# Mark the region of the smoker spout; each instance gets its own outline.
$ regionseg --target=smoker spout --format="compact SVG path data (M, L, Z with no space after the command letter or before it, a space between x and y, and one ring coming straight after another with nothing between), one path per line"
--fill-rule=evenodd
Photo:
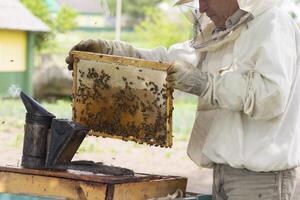
M36 101L31 97L26 94L22 91L21 90L20 96L24 105L26 109L28 114L31 115L43 117L48 117L55 118L55 116L51 113L49 112L44 108Z

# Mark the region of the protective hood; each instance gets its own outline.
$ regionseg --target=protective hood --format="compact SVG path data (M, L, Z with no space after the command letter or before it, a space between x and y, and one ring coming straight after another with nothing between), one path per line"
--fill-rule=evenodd
M252 14L254 17L257 16L262 13L266 10L271 7L276 6L281 4L282 0L237 0L240 8L241 9ZM192 2L194 0L179 0L173 5L176 6Z
M255 17L261 14L265 11L271 7L279 5L283 1L281 0L237 0L239 5L240 9L250 13Z
M212 33L215 28L214 24L209 19L207 23L201 25L203 31L198 36L194 38L191 44L192 48L198 49L202 52L210 51L214 51L218 49L228 42L234 40L238 38L243 28L245 28L246 24L254 18L265 12L267 10L275 6L279 6L283 0L237 0L238 3L241 10L247 11L247 14L241 18L239 22L230 28L224 31L219 32L218 34L212 35ZM175 3L176 6L186 4L195 0L180 0Z
M179 1L175 1L174 6L178 6L184 4L192 2L194 0L177 0Z

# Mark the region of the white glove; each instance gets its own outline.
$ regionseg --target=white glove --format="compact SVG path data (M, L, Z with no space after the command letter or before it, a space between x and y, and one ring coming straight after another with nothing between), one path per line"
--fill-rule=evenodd
M182 62L175 62L175 64L170 67L167 72L168 74L166 80L170 83L173 88L185 92L199 96L201 96L203 92L207 89L208 85L208 74L200 70L192 65L188 63Z
M71 53L73 50L83 51L97 53L113 55L117 55L130 57L141 58L141 56L138 50L131 45L124 42L116 41L104 40L98 39L100 40L94 40L90 39L88 40L82 41L73 47L69 52L69 56L66 57L66 63L68 64L68 68L69 70L73 70L73 63L74 61L72 56Z

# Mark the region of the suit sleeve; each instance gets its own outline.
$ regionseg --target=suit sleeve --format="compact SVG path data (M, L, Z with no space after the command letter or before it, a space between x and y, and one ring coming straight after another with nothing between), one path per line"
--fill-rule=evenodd
M172 63L178 60L184 61L189 63L195 66L198 64L198 58L196 50L191 47L190 48L189 41L188 41L180 43L177 43L173 45L169 48L168 49L162 46L157 47L152 49L147 49L137 48L130 44L123 42L115 41L111 41L110 48L108 53L112 55L115 55L131 57L160 62L158 61Z

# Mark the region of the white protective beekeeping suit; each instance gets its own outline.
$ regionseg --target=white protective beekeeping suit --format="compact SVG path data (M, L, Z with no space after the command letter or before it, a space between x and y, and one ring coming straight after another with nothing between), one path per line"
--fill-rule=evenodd
M299 72L300 64L300 34L297 26L286 12L281 11L277 0L238 0L240 8L252 14L254 18L238 26L221 40L211 42L207 45L197 50L191 48L188 42L174 45L168 50L162 47L150 50L138 50L139 57L146 59L157 60L172 62L176 60L183 60L192 64L211 74L207 90L199 98L199 103L194 126L188 149L189 156L197 164L206 167L211 167L213 163L227 164L236 168L246 168L253 171L274 171L292 168L299 166L300 160L300 76ZM203 35L208 41L212 36L213 26L208 25ZM122 55L122 47L119 50L111 53Z

